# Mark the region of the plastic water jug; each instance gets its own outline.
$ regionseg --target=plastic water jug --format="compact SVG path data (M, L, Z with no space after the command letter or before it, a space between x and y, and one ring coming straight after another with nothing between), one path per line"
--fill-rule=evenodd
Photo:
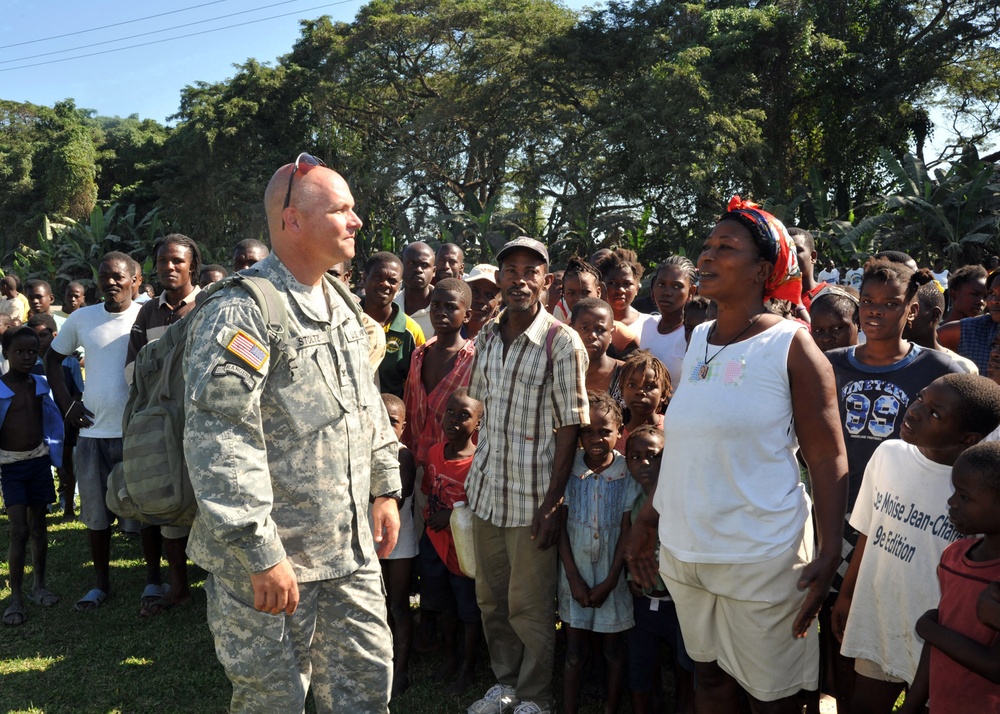
M475 578L475 561L472 524L472 513L465 502L459 501L454 503L453 509L450 519L450 527L455 545L458 562L462 571L467 577Z

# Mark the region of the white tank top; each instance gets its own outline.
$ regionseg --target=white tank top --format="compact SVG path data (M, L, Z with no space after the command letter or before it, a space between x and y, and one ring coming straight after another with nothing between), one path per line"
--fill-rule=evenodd
M683 363L682 374L664 419L665 442L661 470L653 504L659 515L659 542L681 561L696 563L762 562L781 554L799 538L811 506L799 475L787 361L791 341L802 325L786 319L757 335L728 346L707 345L708 369L703 377L709 322L696 327Z
M658 330L658 319L650 319L643 323L639 338L639 345L641 349L648 349L667 369L670 377L672 390L676 390L676 386L681 379L682 365L687 348L685 332L683 325L666 334L660 334Z

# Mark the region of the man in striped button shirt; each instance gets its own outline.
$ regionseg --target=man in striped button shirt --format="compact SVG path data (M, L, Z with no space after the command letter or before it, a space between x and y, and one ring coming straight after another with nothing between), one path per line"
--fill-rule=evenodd
M590 423L585 381L588 357L579 335L544 311L539 297L552 281L545 245L523 236L506 244L498 254L498 283L507 309L483 328L477 338L469 395L485 404L485 415L476 454L466 483L466 492L474 515L477 593L492 665L498 683L468 709L470 714L503 713L546 714L552 710L551 680L555 646L554 603L556 593L558 528L556 510L560 506L576 450L579 425Z

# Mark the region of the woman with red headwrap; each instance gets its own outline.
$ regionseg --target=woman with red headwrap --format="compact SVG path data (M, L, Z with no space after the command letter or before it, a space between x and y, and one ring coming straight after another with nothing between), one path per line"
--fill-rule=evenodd
M658 488L633 528L627 557L636 579L652 583L659 570L675 602L686 647L697 667L696 709L700 712L738 712L741 688L748 694L753 712L794 711L794 696L799 690L818 688L819 658L814 620L839 564L846 491L847 458L838 418L833 369L800 323L769 313L764 304L773 298L798 302L801 286L794 247L784 226L773 216L736 196L705 242L697 263L700 274L699 293L718 304L718 318L695 328L664 424L666 440ZM815 556L810 499L801 483L795 455L800 443L811 477L820 548Z

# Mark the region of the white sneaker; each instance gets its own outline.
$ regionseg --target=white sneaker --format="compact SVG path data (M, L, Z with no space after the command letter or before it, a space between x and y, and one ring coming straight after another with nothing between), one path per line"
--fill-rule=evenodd
M552 709L547 707L543 707L533 702L527 701L521 703L514 709L513 714L552 714Z
M486 693L483 698L473 703L467 710L467 714L506 714L513 711L517 705L516 692L513 687L505 686L498 683L490 688Z

